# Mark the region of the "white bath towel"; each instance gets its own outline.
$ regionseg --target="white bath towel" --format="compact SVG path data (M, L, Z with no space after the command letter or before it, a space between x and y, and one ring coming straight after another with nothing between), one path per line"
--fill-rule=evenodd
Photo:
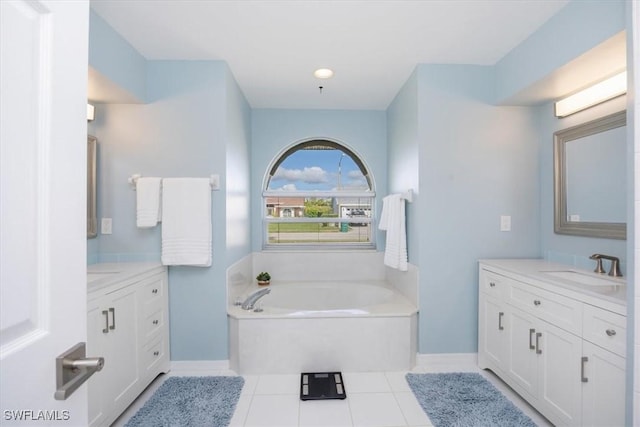
M383 200L383 207L379 224L379 229L386 230L386 244L384 258L384 264L390 267L403 271L408 271L406 235L405 201L401 194L392 194L387 196Z
M164 178L162 184L162 264L167 265L182 265L208 267L212 262L211 209L211 195L210 180L206 178Z
M148 228L156 226L160 218L160 206L161 184L161 178L155 177L139 177L136 183L136 223L139 228Z

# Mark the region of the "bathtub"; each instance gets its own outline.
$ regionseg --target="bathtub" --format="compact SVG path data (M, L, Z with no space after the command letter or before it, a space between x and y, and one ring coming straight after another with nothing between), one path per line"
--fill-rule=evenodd
M410 370L414 366L417 349L417 308L385 282L345 282L339 281L323 282L306 282L272 283L269 288L271 292L255 304L263 311L246 311L231 302L242 299L261 288L256 285L248 286L238 295L232 297L228 306L230 347L230 368L241 374L278 374L325 371L346 371L350 372Z

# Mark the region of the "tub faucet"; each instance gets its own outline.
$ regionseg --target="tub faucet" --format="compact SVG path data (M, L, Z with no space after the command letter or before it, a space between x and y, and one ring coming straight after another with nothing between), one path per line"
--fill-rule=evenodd
M245 300L241 305L241 308L245 310L253 310L254 306L258 300L271 292L271 289L265 288L266 289L261 289L248 296Z

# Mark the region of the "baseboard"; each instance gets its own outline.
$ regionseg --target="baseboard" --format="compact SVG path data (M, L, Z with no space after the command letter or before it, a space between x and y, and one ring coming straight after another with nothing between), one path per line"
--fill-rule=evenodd
M182 371L214 371L229 370L229 360L206 360L204 361L171 361L170 366L172 373L176 374Z
M468 365L477 366L477 353L452 353L444 354L446 353L432 354L422 354L418 353L416 356L416 367L423 366L446 365L452 364L459 365Z

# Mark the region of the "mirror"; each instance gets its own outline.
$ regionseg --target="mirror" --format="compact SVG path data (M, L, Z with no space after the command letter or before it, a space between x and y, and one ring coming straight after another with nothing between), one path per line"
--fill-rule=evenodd
M95 238L97 235L97 197L96 193L97 181L97 139L94 137L89 135L87 139L88 146L87 149L87 238Z
M554 133L554 184L555 198L554 233L616 239L626 239L626 112L622 111Z

